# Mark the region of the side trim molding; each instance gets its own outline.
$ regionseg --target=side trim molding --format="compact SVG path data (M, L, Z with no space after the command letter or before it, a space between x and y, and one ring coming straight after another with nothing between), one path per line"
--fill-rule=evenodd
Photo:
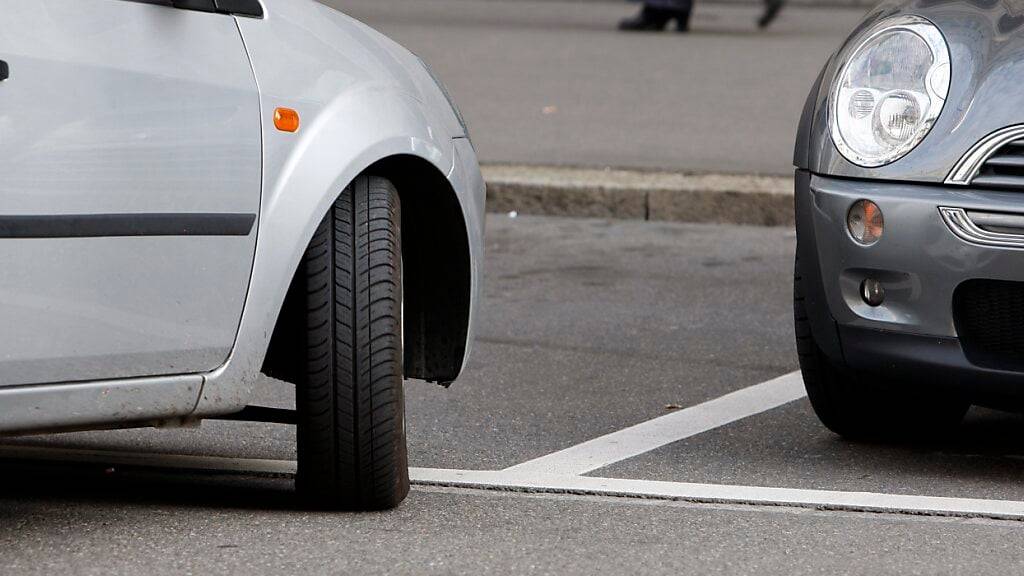
M249 236L257 219L255 214L217 214L205 213L183 214L164 214L148 213L142 214L44 215L28 215L0 216L0 239L130 237L155 236Z
M0 387L0 437L31 433L93 429L104 427L122 427L142 423L187 417L194 409L200 395L204 380L202 375L187 375L108 381L5 387Z

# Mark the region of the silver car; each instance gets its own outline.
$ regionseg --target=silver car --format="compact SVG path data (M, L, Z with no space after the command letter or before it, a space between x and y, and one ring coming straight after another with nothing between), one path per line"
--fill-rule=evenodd
M409 491L402 377L451 384L466 365L480 289L485 188L465 125L443 88L417 57L375 31L312 0L0 0L0 390L0 435L121 427L182 425L222 416L297 423L298 489L318 506L369 509L395 507ZM295 384L297 411L287 412L250 406L262 373Z
M852 437L893 437L938 432L957 424L970 404L1019 409L1024 399L1024 95L1024 14L1016 3L991 0L916 0L884 3L872 10L823 70L806 103L795 153L798 244L795 280L795 315L800 361L810 398L819 418L833 431Z

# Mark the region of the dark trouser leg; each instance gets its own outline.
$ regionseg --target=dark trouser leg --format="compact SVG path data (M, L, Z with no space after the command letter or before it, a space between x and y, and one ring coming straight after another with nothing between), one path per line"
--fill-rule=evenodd
M635 17L623 20L619 24L619 29L630 31L659 31L664 29L667 24L673 17L671 10L655 5L651 5L645 3L639 14Z
M780 12L784 5L784 0L765 0L765 11L758 21L758 25L761 29L765 28L773 22Z
M645 8L651 8L663 11L670 19L675 19L678 31L687 31L689 28L689 21L693 6L693 0L645 0Z

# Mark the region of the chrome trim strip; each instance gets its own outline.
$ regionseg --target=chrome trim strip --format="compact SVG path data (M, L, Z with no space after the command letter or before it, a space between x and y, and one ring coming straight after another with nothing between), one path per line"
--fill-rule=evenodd
M1020 214L995 213L987 212L976 212L968 211L968 216L975 224L984 229L991 231L1001 231L996 229L1000 229L1009 230L1007 234L1024 233L1024 215Z
M983 164L1004 146L1016 140L1024 139L1024 125L1016 125L1001 129L985 137L971 148L957 163L946 179L945 183L951 185L968 186L978 174Z
M967 242L979 245L1008 248L1024 248L1024 234L1012 234L988 231L981 228L971 219L966 210L960 208L938 207L942 218L954 235Z

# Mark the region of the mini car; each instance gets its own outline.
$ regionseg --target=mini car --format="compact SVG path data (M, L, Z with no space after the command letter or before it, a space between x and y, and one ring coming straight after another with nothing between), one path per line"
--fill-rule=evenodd
M312 0L0 0L0 362L0 435L108 428L188 425L213 417L289 422L297 424L297 490L317 506L364 509L393 508L409 490L403 378L449 384L459 376L468 357L480 287L485 188L465 123L440 83L418 57L366 26ZM295 384L295 412L250 406L262 373Z
M850 437L888 437L949 431L972 404L1017 410L1024 395L1024 105L1024 93L1017 88L1024 75L1024 13L1019 3L994 0L915 0L884 3L873 9L824 68L805 105L796 146L795 203L798 239L794 307L800 363L811 403L825 426Z

